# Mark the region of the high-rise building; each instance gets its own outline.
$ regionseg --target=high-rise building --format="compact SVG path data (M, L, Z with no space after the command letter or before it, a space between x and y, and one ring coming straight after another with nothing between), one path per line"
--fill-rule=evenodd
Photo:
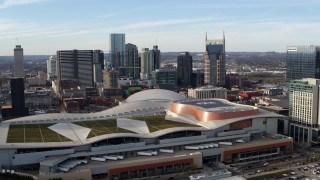
M154 71L154 57L153 52L148 49L150 48L142 48L140 55L141 64L140 79L146 80L148 79L150 80L152 76L152 71Z
M102 83L102 79L103 79L101 64L93 64L93 77L94 83Z
M159 50L157 45L154 45L152 50L149 50L153 53L154 65L153 69L160 69L161 63L161 55L160 50Z
M93 53L94 53L93 56L93 63L96 64L100 64L102 70L103 68L104 70L104 52L101 50L94 50Z
M291 80L289 83L289 115L291 120L290 124L289 133L293 138L295 142L311 144L320 144L320 133L318 128L320 125L320 110L319 112L320 104L319 98L320 84L320 79L305 78L300 80Z
M24 87L24 78L23 78L17 77L19 78L11 78L10 83L11 81L11 95L12 107L13 111L18 115L16 116L24 116L28 115L28 112L25 107Z
M93 53L93 78L95 83L102 83L102 78L103 80L102 75L103 77L102 72L102 71L104 68L104 55L103 51L99 50L94 50Z
M223 39L217 40L208 40L206 34L205 45L206 45L206 49L204 55L205 71L205 75L204 73L205 78L204 80L206 85L221 86L225 86L226 72L225 66L226 66L225 42L225 38L223 34Z
M316 46L310 45L312 46L291 46L287 47L286 66L287 66L286 73L286 79L288 83L291 80L306 78L314 78L319 79L320 77L320 46Z
M124 66L124 62L125 46L125 34L110 34L110 60L112 68L115 68L116 70L120 67Z
M180 87L187 87L191 85L192 64L192 57L189 52L184 52L180 54L177 59L177 85Z
M57 51L56 59L57 63L57 79L60 80L79 80L82 86L89 87L93 87L94 82L93 77L93 50L60 50L62 51Z
M47 62L47 78L48 80L53 79L56 77L56 61L55 56L50 56L48 60L46 60Z
M22 77L14 77L10 79L11 89L11 94L12 108L6 109L2 109L2 114L3 118L18 117L26 116L29 115L29 110L26 106L25 108L24 86L24 78Z
M125 68L125 76L128 77L136 79L139 79L140 73L140 67L138 50L136 45L129 43L125 45Z
M118 88L118 71L108 69L104 69L106 70L103 70L103 81L104 87L109 88Z
M152 86L157 86L159 84L173 84L175 87L177 79L176 72L177 71L170 69L156 69L156 70L152 72Z
M14 76L17 77L25 77L24 69L24 65L23 58L24 57L23 52L23 48L21 48L21 45L16 45L16 48L14 48Z

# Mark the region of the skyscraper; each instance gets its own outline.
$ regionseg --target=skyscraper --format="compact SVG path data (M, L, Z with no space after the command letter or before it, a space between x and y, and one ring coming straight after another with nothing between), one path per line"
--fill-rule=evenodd
M135 79L139 79L140 73L139 56L137 46L133 44L129 43L125 45L125 66L126 70L125 72L125 76L130 77Z
M177 85L181 87L187 87L191 85L192 64L192 57L189 52L184 52L180 54L177 59Z
M75 80L79 80L82 86L88 87L92 87L93 85L93 51L91 50L64 50L62 51L57 51L56 59L57 63L57 79L60 80L70 79Z
M48 60L46 60L47 62L47 79L49 80L56 77L56 61L55 56L50 56Z
M160 69L161 61L161 55L160 50L159 50L157 45L154 45L152 50L149 50L153 53L154 65L153 69Z
M125 45L125 34L110 34L110 50L111 66L117 70L120 67L124 65L124 61Z
M24 56L23 53L23 48L21 48L21 45L16 45L16 48L14 48L14 76L17 77L25 77L24 69L23 56Z
M293 137L294 141L302 143L307 143L320 144L320 135L318 127L320 126L320 119L319 121L320 113L319 109L320 107L319 95L320 87L320 79L308 78L297 80L291 80L289 83L289 115L291 120L290 125L289 132L291 137Z
M287 68L286 77L287 83L291 80L306 78L313 78L320 79L320 46L316 46L310 45L312 46L291 46L287 47L287 51L286 62Z
M102 83L102 71L104 68L104 55L103 51L99 50L94 50L93 53L93 75L94 79L93 77L95 83Z
M223 34L223 39L217 40L208 40L206 34L205 44L206 42L206 49L204 54L205 72L205 78L204 80L206 85L221 86L225 86L226 71L225 67L226 62L225 57L225 37Z
M148 79L150 80L152 76L152 71L154 71L154 57L153 52L148 49L150 48L142 48L140 55L141 59L141 65L140 78L146 80L144 79Z
M99 64L101 65L101 69L104 69L104 52L101 50L94 50L93 53L94 53L93 62L95 64Z

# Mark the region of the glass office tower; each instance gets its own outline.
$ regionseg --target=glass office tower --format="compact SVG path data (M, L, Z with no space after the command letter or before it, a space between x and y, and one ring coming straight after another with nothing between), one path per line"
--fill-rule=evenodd
M123 67L125 70L125 76L128 77L136 79L139 79L140 75L140 67L138 50L136 45L129 43L125 45L125 64L124 62L125 67Z
M191 85L192 65L193 61L192 57L189 52L183 52L182 54L181 52L177 59L177 85L180 87L187 87L191 86Z
M320 77L320 46L316 46L310 45L312 46L289 46L287 49L287 54L286 58L287 68L286 81L288 82L291 80L306 78L314 78L319 79Z
M124 66L124 62L125 44L125 34L110 34L110 54L111 66L116 69L117 69L120 67Z

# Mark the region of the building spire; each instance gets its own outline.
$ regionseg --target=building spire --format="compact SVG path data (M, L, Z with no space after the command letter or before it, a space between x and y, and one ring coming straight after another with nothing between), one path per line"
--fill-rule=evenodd
M207 41L207 32L206 30L205 37L205 41Z

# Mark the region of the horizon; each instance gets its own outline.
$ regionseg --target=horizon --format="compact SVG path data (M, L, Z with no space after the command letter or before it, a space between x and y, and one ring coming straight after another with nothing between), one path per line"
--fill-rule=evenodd
M183 0L172 1L164 0L160 3L143 0L133 1L125 0L110 2L93 0L0 0L0 50L0 56L12 56L15 45L20 44L24 50L25 55L32 55L55 54L56 50L67 49L100 49L106 53L109 49L109 33L126 33L126 43L137 44L139 52L143 47L151 47L156 44L162 52L203 52L205 48L205 34L208 33L208 39L222 39L223 30L225 32L227 52L286 52L286 47L292 45L308 45L317 44L317 37L320 24L319 0L306 1L302 0L286 0L282 1L272 0L266 2L262 1L244 0L240 2L235 0ZM70 10L70 6L75 7Z
M226 52L226 54L231 53L282 53L282 54L287 52L268 51L264 51L266 52L262 51L228 51L230 52ZM55 56L55 54L28 54L24 54L24 56ZM185 51L164 51L166 52L161 51L161 53L178 53L187 52ZM14 57L14 55L0 55L0 57ZM204 53L204 52L188 51L190 53ZM80 50L93 50L91 49L77 49ZM104 54L109 54L109 52L104 52Z

